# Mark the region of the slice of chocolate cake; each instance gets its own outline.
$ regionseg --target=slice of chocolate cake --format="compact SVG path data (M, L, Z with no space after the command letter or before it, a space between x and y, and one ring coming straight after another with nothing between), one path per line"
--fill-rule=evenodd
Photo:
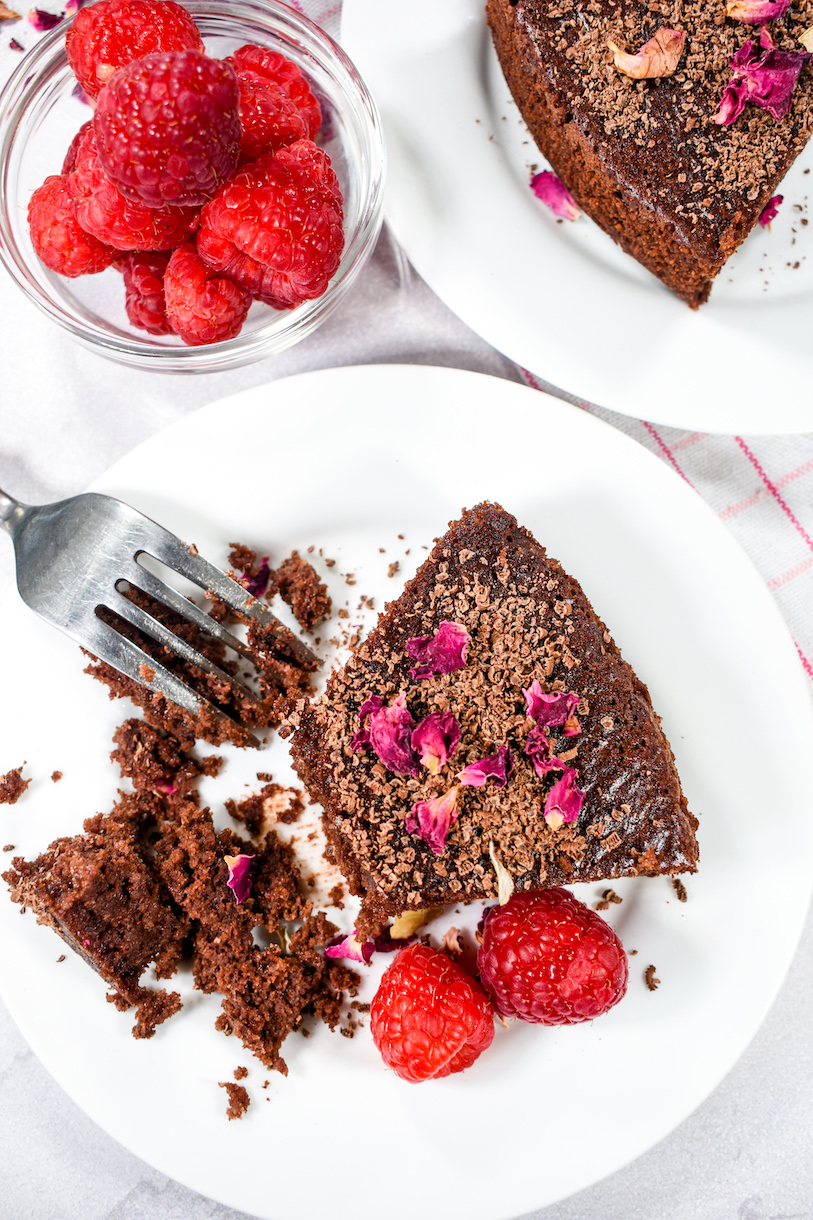
M813 68L798 39L813 23L813 3L801 0L793 5L671 0L487 0L487 14L499 60L513 96L539 148L585 212L620 245L694 309L707 299L715 275L757 222L813 130ZM615 64L635 72L670 71L670 65L639 63L641 49L664 31L680 55L671 74L634 79ZM768 31L743 22L758 20L765 21L775 14ZM731 120L744 97L747 101L739 116ZM724 15L730 10L740 14L740 21Z
M332 675L324 695L302 709L292 740L293 763L313 798L321 802L329 845L353 892L364 898L358 932L367 936L400 911L497 896L499 892L613 878L695 871L697 863L696 820L688 811L672 755L645 687L626 663L577 582L503 508L485 502L454 522L398 599L387 606L369 638L343 668Z

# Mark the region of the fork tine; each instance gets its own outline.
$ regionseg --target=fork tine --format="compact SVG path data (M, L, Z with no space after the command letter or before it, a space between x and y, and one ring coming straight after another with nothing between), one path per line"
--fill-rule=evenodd
M204 559L186 544L162 527L150 521L150 537L140 540L136 554L145 553L160 561L205 591L211 593L238 614L253 620L272 633L276 647L286 656L309 669L315 669L319 663L317 656L250 593L222 571Z
M149 595L188 620L242 656L256 664L254 655L247 645L230 632L220 623L202 610L187 598L161 580L145 567L134 562L131 566L132 574L128 574L122 567L122 577Z
M235 695L252 703L261 710L262 704L255 694L237 679L223 670L154 617L137 605L117 589L115 604L108 607L145 634L151 637L169 649L187 663L202 670L219 682L226 683Z
M211 718L229 727L228 737L234 741L234 730L243 735L246 743L257 747L259 743L255 736L215 705L195 692L168 669L97 616L93 616L92 622L88 623L81 642L84 648L99 660L105 662L144 687L167 698L196 718Z

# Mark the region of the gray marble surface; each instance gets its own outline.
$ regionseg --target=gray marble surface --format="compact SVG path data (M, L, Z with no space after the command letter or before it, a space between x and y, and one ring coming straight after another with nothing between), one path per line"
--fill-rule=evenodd
M126 370L82 350L25 302L6 277L0 277L2 368L0 387L0 486L29 501L54 499L80 490L121 455L174 420L227 393L306 370L355 363L408 362L459 367L522 381L522 372L468 330L421 282L385 234L370 266L338 315L296 349L237 372L196 378L167 378ZM787 980L749 1049L721 1085L670 1137L612 1177L535 1215L536 1220L798 1220L813 1216L813 1054L809 1048L813 998L813 927L809 919ZM129 1154L98 1129L47 1075L0 1004L0 1219L22 1220L237 1220L238 1214L181 1187ZM0 543L0 611L13 594L10 546ZM586 1103L606 1109L608 1123L613 1122L611 1096L586 1099ZM13 713L7 691L0 694L0 743L3 717ZM604 417L629 432L632 423L602 411ZM652 1090L669 1089L669 1080L651 1080Z

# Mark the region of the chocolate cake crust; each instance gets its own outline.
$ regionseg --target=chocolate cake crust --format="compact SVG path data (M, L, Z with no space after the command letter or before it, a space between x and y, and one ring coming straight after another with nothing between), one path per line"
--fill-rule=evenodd
M813 130L813 67L803 67L788 115L779 121L751 104L731 126L719 126L712 121L731 75L729 60L748 38L756 38L755 28L723 17L723 7L700 0L666 0L655 4L631 0L487 0L487 15L497 54L511 92L539 148L585 212L619 244L694 309L707 300L713 278L752 228ZM673 76L635 81L615 69L608 39L634 53L663 26L687 32L686 48ZM798 36L813 23L813 2L801 0L769 26L779 48L799 52Z
M696 820L688 811L671 753L645 687L628 666L576 581L499 505L481 504L454 523L398 599L388 605L371 635L345 667L332 675L325 694L303 710L292 738L292 759L311 796L322 803L329 844L354 893L364 898L360 930L371 930L399 911L497 896L497 878L490 853L493 848L519 890L627 876L695 871L697 864ZM387 706L402 692L416 723L431 712L453 712L461 728L460 746L439 774L395 775L370 751L352 747L363 703L374 694ZM578 821L552 830L543 817L544 800L554 778L540 780L523 748L534 723L527 717L524 692L536 678L545 691L567 690L578 694L581 734L557 739L554 752L576 770L585 799ZM462 767L494 751L501 742L509 745L515 768L506 786L460 787L458 819L452 825L444 851L437 855L404 825L414 803L443 794ZM410 675L415 663L406 654L407 639L432 634L444 620L463 625L470 636L464 669L415 682Z

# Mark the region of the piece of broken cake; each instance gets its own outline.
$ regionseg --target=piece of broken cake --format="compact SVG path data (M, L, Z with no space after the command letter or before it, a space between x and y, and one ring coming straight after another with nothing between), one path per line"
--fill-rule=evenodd
M355 894L363 897L357 935L373 935L396 913L558 885L631 876L693 872L698 864L697 820L688 810L671 751L645 687L624 659L579 586L516 519L496 504L482 503L453 523L398 599L387 605L367 641L330 680L324 695L297 710L291 744L294 765L313 799L322 803L329 848Z

